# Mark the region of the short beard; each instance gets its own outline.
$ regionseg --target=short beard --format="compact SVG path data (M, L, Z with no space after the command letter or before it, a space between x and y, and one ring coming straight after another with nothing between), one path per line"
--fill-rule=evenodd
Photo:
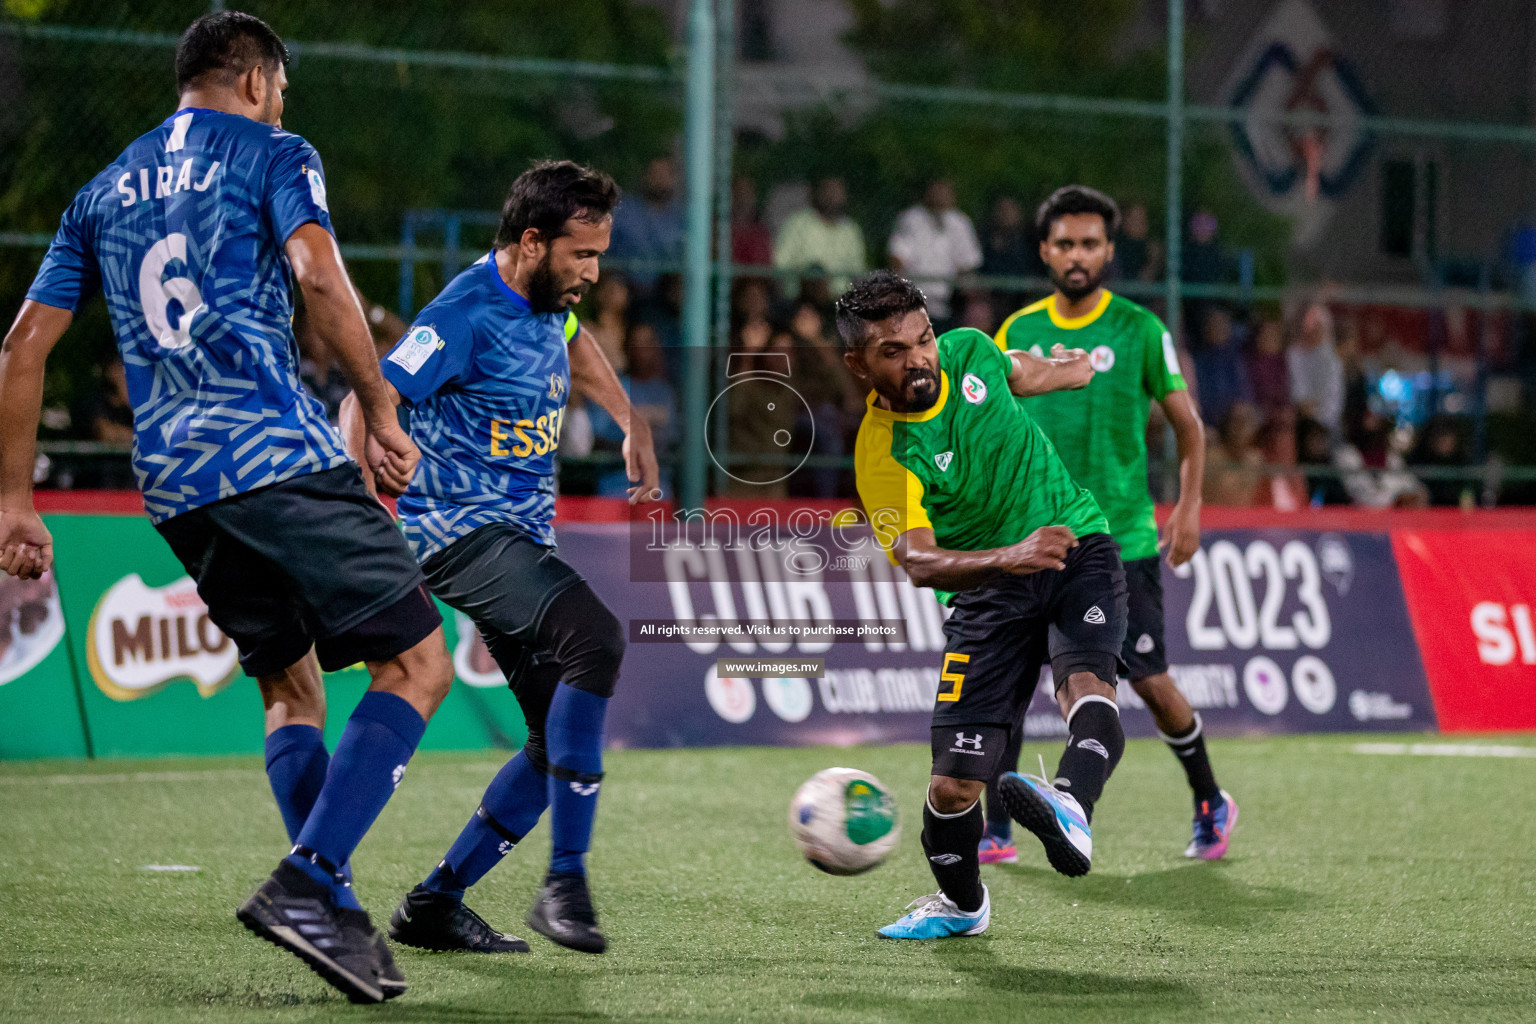
M528 279L528 301L531 308L535 313L548 314L561 312L566 308L561 301L564 292L556 278L552 268L551 255L547 254L532 271Z
M928 411L937 403L941 390L939 377L930 370L918 369L909 372L904 378L895 395L881 392L895 410L908 413L920 413ZM910 401L907 397L909 386L918 382L926 382L929 386L923 391L917 393Z
M1059 277L1054 270L1050 270L1050 278L1054 287L1071 302L1075 302L1091 294L1100 287L1107 273L1107 264L1095 275L1090 273L1085 284L1078 286L1069 285L1063 277Z

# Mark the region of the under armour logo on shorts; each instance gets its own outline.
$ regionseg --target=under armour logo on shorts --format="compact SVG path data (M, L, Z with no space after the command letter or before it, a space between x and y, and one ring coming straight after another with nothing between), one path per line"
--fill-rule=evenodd
M983 734L977 734L972 738L967 738L964 732L957 732L956 737L956 744L960 746L969 746L976 750L980 750L982 746Z
M1083 620L1090 624L1098 625L1106 623L1106 616L1098 605L1093 605L1084 615Z

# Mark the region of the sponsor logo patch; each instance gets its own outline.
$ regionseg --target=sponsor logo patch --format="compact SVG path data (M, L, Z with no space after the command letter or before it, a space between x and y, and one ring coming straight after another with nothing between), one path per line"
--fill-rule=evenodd
M304 171L313 202L323 211L328 212L326 185L321 174L317 169L305 166Z
M948 469L953 460L953 451L936 454L934 461L941 472Z
M979 404L987 398L987 388L985 382L974 373L966 373L962 380L962 392L966 400L972 404Z
M434 353L444 347L444 342L431 326L420 326L410 330L388 357L389 361L401 367L410 375L415 376Z
M1115 351L1107 345L1101 345L1094 348L1090 353L1090 363L1095 372L1102 373L1111 370L1115 363Z
M1149 653L1153 650L1155 645L1152 637L1148 633L1143 633L1137 638L1134 648L1137 653L1144 654Z
M1099 606L1095 605L1089 608L1082 619L1089 624L1098 625L1105 624L1107 620L1105 615Z

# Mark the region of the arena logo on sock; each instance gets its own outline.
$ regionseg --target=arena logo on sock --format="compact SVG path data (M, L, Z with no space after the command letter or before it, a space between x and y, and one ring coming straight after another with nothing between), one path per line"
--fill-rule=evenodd
M190 679L204 698L212 697L231 682L237 670L238 652L233 642L214 625L193 581L187 576L161 587L149 587L136 572L118 580L100 598L88 624L86 648L89 672L100 690L115 701L139 700L180 679Z

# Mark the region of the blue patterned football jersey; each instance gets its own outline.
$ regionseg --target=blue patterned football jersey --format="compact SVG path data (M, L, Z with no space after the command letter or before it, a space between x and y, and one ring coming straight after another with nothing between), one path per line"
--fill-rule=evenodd
M554 546L555 458L570 385L567 345L578 329L574 313L540 314L504 282L490 254L459 274L416 318L411 327L383 361L383 373L411 408L411 435L422 455L410 487L397 503L407 538L418 558L423 560L479 527L493 523L509 523L539 544Z
M137 140L79 192L65 215L27 298L73 312L99 286L104 293L134 409L134 467L150 518L155 523L214 501L345 463L349 459L323 408L299 383L289 266L283 246L294 230L311 220L331 231L321 164L315 150L300 137L243 116L186 108Z

